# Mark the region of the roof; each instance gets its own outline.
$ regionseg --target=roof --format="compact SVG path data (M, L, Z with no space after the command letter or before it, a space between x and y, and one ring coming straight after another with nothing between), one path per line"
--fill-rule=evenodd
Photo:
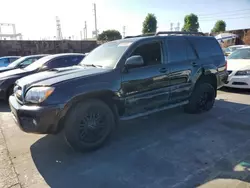
M2 56L4 57L0 57L0 59L3 58L20 58L22 56Z
M37 55L32 55L24 56L22 57L29 58L35 57L46 56L50 54L35 54Z
M59 57L72 55L73 56L74 55L78 55L85 56L85 54L79 53L61 53L57 54L50 55L48 56L52 58Z

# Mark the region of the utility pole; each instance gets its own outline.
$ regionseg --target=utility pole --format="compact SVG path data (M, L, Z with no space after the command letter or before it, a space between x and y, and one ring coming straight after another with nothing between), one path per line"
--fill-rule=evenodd
M62 40L63 39L62 34L60 21L58 17L56 17L56 21L57 33L57 38L58 40Z
M174 30L173 29L173 23L170 23L170 31Z
M87 39L87 22L85 20L84 33L84 39Z
M123 38L125 38L126 28L126 26L123 26Z
M98 35L97 24L97 20L96 9L96 5L94 2L93 6L94 6L93 12L94 10L94 16L95 26L95 30L94 32L96 39Z

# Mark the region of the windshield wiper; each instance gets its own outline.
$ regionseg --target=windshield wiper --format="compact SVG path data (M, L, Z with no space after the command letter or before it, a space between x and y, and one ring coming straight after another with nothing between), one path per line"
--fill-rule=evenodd
M97 67L95 68L99 67L103 67L101 65L89 64L82 64L82 66L86 66Z

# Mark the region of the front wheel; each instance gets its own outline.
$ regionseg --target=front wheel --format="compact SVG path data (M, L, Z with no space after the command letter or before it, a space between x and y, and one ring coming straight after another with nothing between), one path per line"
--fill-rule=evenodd
M70 111L66 118L65 123L64 132L65 138L68 144L74 148L74 149L83 151L86 150L91 150L99 148L107 139L115 126L115 120L114 115L112 111L107 104L99 100L93 99L83 102L79 103L74 107Z
M199 83L195 88L190 98L189 102L184 108L184 110L188 113L192 113L192 114L205 112L211 110L213 107L215 100L216 92L214 88L211 84L207 83Z

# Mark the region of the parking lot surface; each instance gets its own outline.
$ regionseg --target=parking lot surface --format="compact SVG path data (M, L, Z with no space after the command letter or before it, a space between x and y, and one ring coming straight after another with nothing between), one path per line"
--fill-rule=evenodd
M164 188L169 187L173 188L192 187L250 187L250 92L234 90L219 91L214 109L207 113L196 115L184 114L181 108L166 111L136 120L122 122L110 142L95 152L79 153L72 151L64 142L61 136L27 134L21 131L15 124L12 118L7 105L3 103L0 104L0 187L59 187L112 188Z

